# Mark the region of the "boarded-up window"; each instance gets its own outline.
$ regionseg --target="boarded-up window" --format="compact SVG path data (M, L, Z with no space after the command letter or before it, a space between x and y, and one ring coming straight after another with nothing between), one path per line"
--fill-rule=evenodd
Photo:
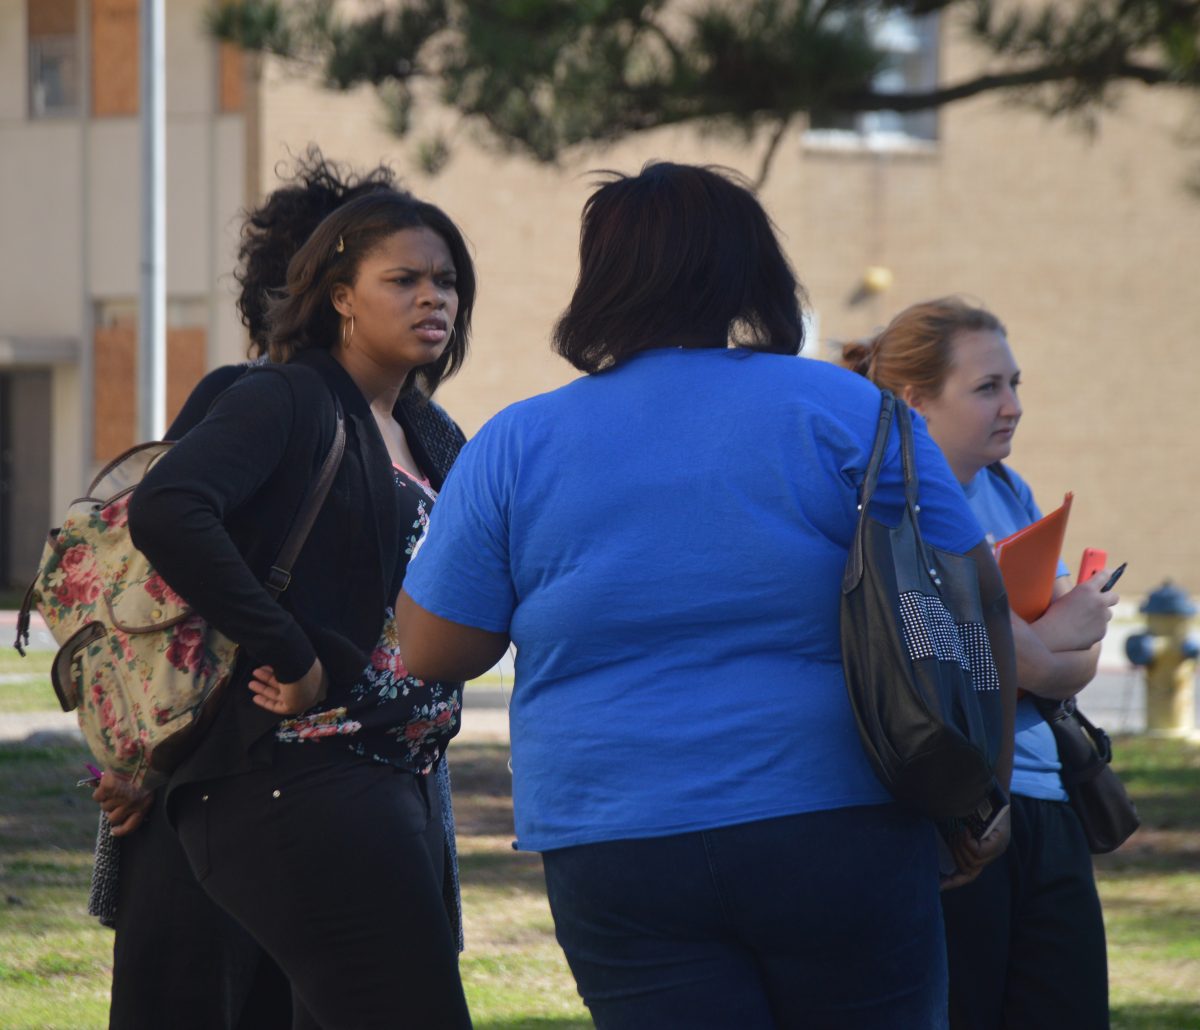
M91 0L92 111L96 117L137 115L139 106L139 0Z
M27 0L28 28L30 37L39 37L51 35L73 35L77 32L76 13L76 0Z
M94 337L94 459L106 462L136 443L136 361L137 333L135 321L130 318L119 318L106 325L97 325Z
M245 89L245 56L242 48L230 43L221 43L219 47L218 102L218 110L222 112L240 112L244 109Z
M76 115L79 111L80 93L80 56L76 14L76 0L29 0L27 6L29 55L29 114L35 118Z
M94 341L94 459L107 461L141 441L137 440L137 325L133 303L110 303L99 305ZM167 329L166 412L165 421L168 426L206 370L207 333L202 325L173 325ZM201 306L184 303L169 306L174 314L197 312Z
M180 411L189 394L206 372L207 365L206 356L207 334L204 327L172 327L167 330L167 373L166 420L167 426Z

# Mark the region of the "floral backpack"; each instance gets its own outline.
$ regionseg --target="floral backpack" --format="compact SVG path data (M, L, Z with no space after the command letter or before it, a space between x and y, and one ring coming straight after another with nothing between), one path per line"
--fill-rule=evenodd
M128 527L128 504L135 488L173 443L155 442L134 447L109 463L93 480L88 495L72 503L60 529L51 530L34 580L27 592L18 618L16 648L22 655L29 638L30 610L36 606L60 647L52 664L51 679L63 711L76 711L84 739L100 766L147 787L162 781L181 762L215 714L216 703L233 670L238 645L210 627L174 592L133 544ZM340 406L332 445L268 576L266 587L275 598L286 588L292 567L328 493L344 450L345 432Z

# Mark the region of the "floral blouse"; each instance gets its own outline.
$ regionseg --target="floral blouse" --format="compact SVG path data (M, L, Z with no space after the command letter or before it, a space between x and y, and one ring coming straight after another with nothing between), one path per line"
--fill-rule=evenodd
M371 661L340 706L317 707L279 724L275 738L282 743L306 743L341 737L352 753L424 774L433 768L460 727L461 683L425 682L408 674L399 650L393 610L388 607L381 636L372 654ZM436 493L426 480L417 479L394 466L394 478L402 509L402 523L409 524L403 550L406 565L425 534Z

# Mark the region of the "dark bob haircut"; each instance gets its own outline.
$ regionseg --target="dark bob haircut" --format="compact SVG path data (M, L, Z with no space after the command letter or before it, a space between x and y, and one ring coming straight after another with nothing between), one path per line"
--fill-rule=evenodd
M275 189L264 202L246 215L238 253L239 265L233 276L241 288L236 306L250 337L250 355L257 356L267 352L269 339L268 317L272 295L281 290L285 282L289 262L322 219L343 204L361 195L381 190L397 190L396 177L391 169L382 165L362 175L328 160L315 144L310 144L303 155L296 158L284 184ZM277 168L277 174L284 179L284 173Z
M332 303L332 290L340 283L353 285L363 259L392 234L407 229L428 228L444 240L456 270L458 305L452 340L437 362L414 369L403 389L418 388L427 396L461 367L467 354L476 286L474 267L463 236L451 219L437 207L406 193L384 189L360 196L336 209L321 222L288 264L285 294L271 305L269 353L272 361L284 362L300 351L312 348L330 349L338 339L342 320Z
M590 373L611 367L637 352L659 347L723 348L731 345L781 354L797 354L803 345L802 290L778 243L771 222L752 192L733 172L709 168L652 161L636 176L612 175L585 203L581 229L579 278L572 300L553 330L553 348L577 368Z

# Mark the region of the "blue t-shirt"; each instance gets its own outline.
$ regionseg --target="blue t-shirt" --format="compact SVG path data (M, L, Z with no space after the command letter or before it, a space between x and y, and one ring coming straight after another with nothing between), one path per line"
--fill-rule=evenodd
M1016 731L1013 774L1011 788L1014 793L1043 800L1066 801L1067 795L1060 778L1060 764L1052 730L1029 697L1023 697L1017 702L1015 726ZM993 544L1043 517L1028 486L1011 468L1005 467L1013 485L1008 485L998 475L984 468L964 488L971 509L987 532L989 541ZM1069 575L1067 567L1060 561L1059 575Z
M535 851L606 840L661 836L817 810L891 801L865 759L847 699L839 645L840 582L857 516L857 487L868 460L881 401L877 389L860 376L821 362L738 350L671 350L646 351L618 366L509 407L490 421L462 452L440 496L422 547L410 564L404 588L420 606L450 621L510 634L518 649L510 719L517 846ZM932 545L965 552L984 537L944 459L917 418L916 441L924 533ZM903 503L896 429L872 512L894 525Z

